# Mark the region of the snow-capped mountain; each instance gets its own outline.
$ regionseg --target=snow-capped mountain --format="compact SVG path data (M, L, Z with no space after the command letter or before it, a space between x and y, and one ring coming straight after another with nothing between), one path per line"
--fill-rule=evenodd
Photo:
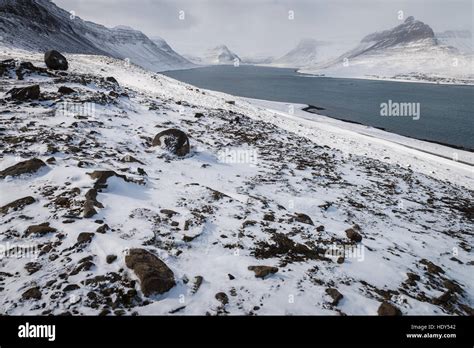
M283 56L273 61L273 65L279 66L292 67L301 67L313 64L318 61L319 54L319 50L321 43L313 39L302 39L296 47Z
M203 59L206 62L210 64L225 64L223 65L234 64L238 59L239 63L241 60L239 56L230 50L227 46L222 44L210 49L204 54Z
M335 59L319 64L305 66L301 72L323 74L330 76L356 77L413 78L433 79L435 81L450 81L454 79L465 79L469 80L473 78L472 65L472 55L466 55L453 47L447 46L439 42L430 26L409 16L404 22L392 29L374 33L363 38L358 46Z
M445 45L453 47L457 49L461 52L471 54L473 53L473 41L472 32L469 30L450 30L438 33L434 33L438 41L439 42Z
M125 26L110 28L84 20L60 8L50 1L46 0L0 0L0 35L2 39L0 44L30 50L44 51L54 49L67 53L74 53L106 55L121 59L127 59L131 62L153 71L159 71L186 68L192 66L190 62L172 50L166 42L161 39L154 42L141 32Z

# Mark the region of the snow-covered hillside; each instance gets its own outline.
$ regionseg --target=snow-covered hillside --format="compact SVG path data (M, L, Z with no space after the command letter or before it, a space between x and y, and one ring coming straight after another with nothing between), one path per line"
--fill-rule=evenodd
M466 54L453 47L444 45L437 40L432 29L426 24L409 16L404 22L392 29L371 34L362 39L359 45L355 48L330 61L314 65L308 64L300 72L339 77L384 78L392 78L408 80L420 80L436 82L474 83L473 60L472 54Z
M50 49L55 49L62 52L106 55L121 59L125 59L152 71L162 71L192 67L193 64L172 50L163 39L154 42L141 32L124 26L119 26L111 29L82 19L60 8L48 0L0 0L0 45L44 52Z
M394 141L338 127L322 118L304 119L300 110L289 113L286 105L280 109L215 92L203 90L109 57L68 54L69 72L45 71L42 55L1 48L0 59L18 59L0 63L0 159L0 248L0 314L105 314L116 315L149 314L334 314L473 314L474 286L472 247L473 201L472 153L456 151L458 161L424 152L422 142L417 142L418 149L403 144L403 136ZM189 135L191 152L180 158L153 144L156 133L175 127ZM12 100L10 89L36 85L41 89L38 100ZM145 277L151 269L161 276Z
M302 39L296 47L283 56L273 61L272 64L277 66L288 67L300 67L309 65L314 64L321 61L320 58L320 47L324 44L312 39Z

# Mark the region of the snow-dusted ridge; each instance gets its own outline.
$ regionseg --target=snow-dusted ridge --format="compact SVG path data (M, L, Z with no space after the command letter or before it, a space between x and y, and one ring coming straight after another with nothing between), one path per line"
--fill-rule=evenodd
M144 33L126 26L118 26L110 28L88 21L84 21L74 13L70 13L59 7L49 0L0 0L0 45L43 52L52 49L68 53L76 53L105 55L126 60L152 71L161 71L190 68L194 65L176 52L162 39L157 37L155 41L150 40Z
M106 56L68 54L70 73L59 77L28 74L21 81L3 76L0 81L1 157L0 170L34 156L46 162L48 167L27 176L0 178L0 207L28 195L36 201L16 211L8 210L0 215L0 240L3 246L40 245L42 252L36 259L6 256L1 258L0 299L1 314L105 314L114 315L149 314L205 314L218 315L307 314L311 315L376 314L383 301L405 314L472 314L474 287L472 271L473 174L471 166L396 144L404 138L386 139L368 129L349 129L324 116L309 120L297 108L291 115L286 105L247 100L197 88ZM144 248L160 258L173 272L176 283L167 293L144 297L136 273L124 264L129 248ZM191 153L182 159L149 145L156 133L167 128L179 128L190 136ZM83 216L85 195L95 183L88 173L98 170L112 170L128 179L112 176L96 198L102 205L91 219ZM8 100L6 93L11 87L40 84L40 101L15 103ZM56 112L63 102L83 104L94 101L94 114L81 117ZM14 58L43 66L41 54L0 48L0 59ZM254 265L277 266L279 271L260 280L248 267ZM43 234L26 234L28 227L47 222L55 230ZM351 228L363 237L359 243L349 240L345 231ZM330 251L335 247L354 252L342 259ZM59 85L73 88L77 94L62 95L57 92ZM459 157L472 163L472 154L459 152ZM251 154L236 160L222 154ZM127 153L141 162L122 162ZM433 144L410 140L433 150ZM103 78L113 76L120 86ZM437 151L451 151L439 145ZM333 296L335 288L343 297Z

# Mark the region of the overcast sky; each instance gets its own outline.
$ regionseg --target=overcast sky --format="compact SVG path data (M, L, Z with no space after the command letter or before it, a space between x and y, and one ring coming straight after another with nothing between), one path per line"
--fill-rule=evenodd
M312 38L322 41L341 40L355 45L365 34L390 28L402 22L398 19L399 11L403 11L405 18L410 15L430 25L435 32L453 29L473 29L473 0L275 0L53 0L57 5L69 11L73 9L78 17L111 27L118 25L126 25L142 31L150 37L159 36L163 38L179 53L198 54L209 48L222 43L241 56L269 55L278 56L293 48L301 38Z

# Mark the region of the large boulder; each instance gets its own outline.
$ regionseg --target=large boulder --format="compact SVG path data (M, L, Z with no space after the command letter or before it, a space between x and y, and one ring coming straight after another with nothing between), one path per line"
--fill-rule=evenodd
M46 165L42 160L35 158L26 161L20 162L1 171L0 172L0 180L8 176L16 176L28 173L32 173L35 172L41 168Z
M39 98L40 94L40 89L39 85L31 85L33 86L29 86L20 88L14 88L8 91L7 94L10 94L11 98L14 100L24 101L29 100L35 100Z
M379 307L377 311L377 312L379 316L398 316L402 315L401 311L398 308L391 304L385 301L383 301Z
M190 149L190 145L189 140L187 136L183 131L176 129L168 129L157 134L154 139L152 145L155 146L159 146L179 156L184 156L189 153Z
M67 70L68 68L68 64L67 60L62 54L55 50L50 50L45 53L44 57L45 63L46 64L48 68L55 70Z
M173 272L168 266L157 257L148 251L143 249L130 249L128 254L125 258L126 266L134 271L140 281L141 289L145 296L149 296L155 294L161 294L168 291L176 285Z

